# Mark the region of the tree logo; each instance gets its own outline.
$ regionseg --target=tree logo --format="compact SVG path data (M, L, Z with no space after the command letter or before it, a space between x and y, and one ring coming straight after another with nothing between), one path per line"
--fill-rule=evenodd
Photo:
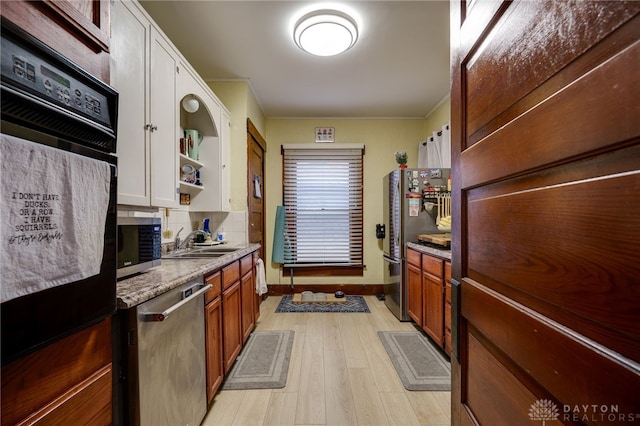
M545 425L545 421L553 420L557 420L559 416L559 412L557 406L551 400L539 399L534 403L530 406L529 413L529 417L532 421L535 420L541 420L543 426Z

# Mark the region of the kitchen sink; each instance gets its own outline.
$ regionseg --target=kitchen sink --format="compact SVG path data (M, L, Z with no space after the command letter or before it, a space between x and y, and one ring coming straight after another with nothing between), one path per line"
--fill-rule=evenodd
M238 248L226 247L219 247L215 246L213 247L199 247L185 251L183 251L176 253L170 253L164 256L163 255L163 259L191 259L214 258L221 257L230 253L234 252L238 250Z
M199 258L215 258L223 256L228 253L196 252L184 252L182 253L164 255L163 259L178 259Z

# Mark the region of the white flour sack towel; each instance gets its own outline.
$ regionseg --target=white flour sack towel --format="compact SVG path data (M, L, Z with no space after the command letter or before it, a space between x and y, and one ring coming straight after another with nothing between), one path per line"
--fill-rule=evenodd
M84 279L99 273L103 255L105 224L109 198L110 178L110 164L51 147L3 134L0 138L0 281L2 302L57 286Z

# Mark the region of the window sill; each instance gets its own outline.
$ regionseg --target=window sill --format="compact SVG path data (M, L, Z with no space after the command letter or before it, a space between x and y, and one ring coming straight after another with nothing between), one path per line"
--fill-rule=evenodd
M283 277L290 277L292 268L294 277L317 276L364 276L364 266L338 266L332 265L330 266L321 266L299 267L291 267L283 266Z

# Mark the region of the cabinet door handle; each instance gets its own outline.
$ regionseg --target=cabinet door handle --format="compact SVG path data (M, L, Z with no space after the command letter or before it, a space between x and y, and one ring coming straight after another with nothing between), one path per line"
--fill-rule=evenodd
M158 129L159 128L151 123L145 125L145 129L150 130L152 132Z

